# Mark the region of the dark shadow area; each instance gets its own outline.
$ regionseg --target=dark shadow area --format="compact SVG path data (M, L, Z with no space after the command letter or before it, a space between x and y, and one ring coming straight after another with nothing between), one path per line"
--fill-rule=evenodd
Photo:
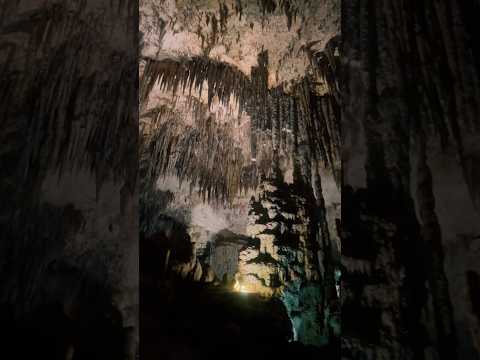
M176 360L191 359L259 359L286 358L316 359L325 358L339 358L339 345L333 343L322 349L312 346L306 346L297 342L292 342L292 325L283 304L279 299L265 298L255 294L243 293L233 291L231 283L210 282L206 283L187 278L182 279L179 275L171 271L171 266L185 261L190 253L180 250L185 248L185 242L173 242L163 233L158 233L150 237L141 238L140 248L141 260L140 334L141 340L140 357L145 360L154 359ZM187 235L180 230L174 236L178 239L186 239ZM165 257L169 251L169 267L165 271ZM179 248L174 248L177 243Z

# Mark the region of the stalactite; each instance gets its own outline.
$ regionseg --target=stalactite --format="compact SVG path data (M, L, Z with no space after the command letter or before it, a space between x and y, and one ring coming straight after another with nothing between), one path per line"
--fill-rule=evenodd
M290 30L293 22L295 21L298 10L290 0L281 0L280 3L280 7L283 9L284 13L287 18L287 26L288 30Z
M425 254L427 266L427 278L432 294L434 309L433 315L435 320L437 341L441 351L441 358L456 358L456 341L452 306L449 293L447 280L444 269L444 255L441 230L435 210L435 199L432 188L432 175L427 161L425 137L421 130L417 135L417 141L420 149L419 153L418 170L417 170L419 177L416 191L419 204L419 213L422 224L423 239L427 243L428 253Z
M214 98L218 98L224 105L228 106L231 98L236 99L240 110L250 115L251 167L257 168L257 172L249 171L250 176L254 173L258 176L267 175L274 169L279 169L279 159L285 159L289 163L294 156L290 150L302 152L304 181L309 183L311 177L307 175L310 171L305 163L311 156L322 160L325 167L332 168L335 175L339 174L339 111L333 109L339 106L332 95L317 96L313 92L309 79L305 78L294 86L292 94L285 93L282 86L272 89L268 89L268 51L261 51L258 55L258 65L252 68L250 79L231 66L203 57L196 57L189 59L155 61L147 59L140 87L142 101L146 103L152 88L158 83L162 90L192 94L193 89L201 95L204 82L208 88L208 108L212 105ZM267 162L271 155L267 154L268 149L272 151L273 161ZM238 190L253 185L253 180L247 186L239 185ZM189 100L187 104L190 108L193 103Z
M260 8L262 11L263 18L265 15L269 13L273 13L276 10L277 6L275 0L258 0Z
M67 10L65 5L44 8L34 15L39 19L32 23L30 45L31 51L37 51L45 46L52 46L55 50L50 58L31 56L28 68L23 74L17 73L14 78L7 78L8 72L2 72L2 93L21 99L28 98L28 105L21 109L29 119L23 131L25 138L29 140L24 149L25 163L24 180L40 169L46 169L53 165L58 169L66 170L76 161L86 167L93 167L101 161L110 161L118 174L124 166L119 158L114 158L110 147L123 149L131 140L118 136L120 130L134 126L134 122L128 115L128 107L133 105L134 91L116 83L126 84L130 75L129 70L133 63L132 59L126 58L115 62L116 72L111 72L108 67L87 73L82 66L88 59L100 52L99 48L103 46L102 37L97 36L94 23L87 27L84 18L77 18ZM88 103L90 111L105 113L103 122L93 124L80 115L78 108L81 103ZM2 96L2 110L11 111L15 102L5 103L9 96ZM63 29L82 29L69 32L68 46L60 41L65 35ZM125 98L123 111L116 109L118 98ZM90 145L94 143L102 144L102 150L94 153ZM53 31L60 33L56 39L52 38ZM125 76L126 81L121 82L121 78L112 77ZM29 80L22 81L22 75ZM17 31L13 28L8 31Z
M227 23L229 15L229 13L227 5L223 2L219 2L219 6L220 22L221 31L224 33L227 31Z
M326 83L330 94L334 96L337 102L340 103L339 76L338 72L340 59L340 54L338 54L339 48L339 38L338 36L329 40L325 47L324 51L314 54L312 59L314 68L320 78L322 78Z
M294 125L294 121L295 101L293 97L289 96L290 97L287 97L288 106L287 111L288 111L287 116L288 127L287 134L287 153L292 155L289 158L292 162L293 165L295 156L295 142Z
M299 174L300 184L305 185L310 183L311 179L311 166L310 168L311 161L310 152L310 148L308 140L308 130L306 124L307 113L306 115L304 108L300 108L298 114L297 122L298 126L298 134L297 138L298 144L298 154Z
M230 136L228 126L218 125L204 110L203 116L198 116L193 126L184 124L181 120L175 117L164 117L151 132L149 136L143 136L144 142L141 153L142 162L147 168L145 172L146 181L153 183L162 175L171 174L177 176L181 183L187 180L198 187L198 191L206 201L228 201L239 192L256 186L255 179L249 175L251 171L249 159L245 159L240 148Z
M452 255L447 249L459 248L458 231L442 213L452 185L463 189L464 184L452 174L445 174L457 168L456 160L464 158L465 144L478 136L472 121L479 123L477 100L479 85L478 68L474 53L479 49L476 42L467 43L473 35L467 29L472 25L473 15L460 12L464 2L455 0L444 3L429 0L424 2L402 1L380 4L374 1L342 1L344 17L343 23L342 70L344 81L342 121L347 134L344 139L355 138L357 129L365 129L364 145L358 146L351 141L352 150L369 153L367 159L359 161L366 170L361 176L367 180L362 186L379 213L380 222L390 221L397 232L408 232L400 242L396 238L389 240L402 250L397 263L405 265L404 285L400 286L393 278L388 285L409 302L393 305L411 319L407 324L397 321L392 323L399 346L383 357L403 351L410 358L435 357L441 359L476 357L471 351L473 341L466 335L474 329L458 320L468 316L460 297L448 292L447 281L451 289L459 289L456 283L461 277L456 275L459 255ZM391 342L380 339L372 348L372 356L380 356ZM454 208L470 209L468 200L460 200ZM396 199L395 218L389 220L392 199ZM471 230L467 220L461 224L462 234ZM388 270L397 276L399 269L391 266ZM364 233L374 238L376 228ZM352 178L347 182L357 188L356 179ZM349 201L344 208L353 208L356 204ZM477 153L476 148L470 147L469 152ZM418 222L423 231L415 230ZM441 166L452 161L456 165ZM358 335L348 334L357 340ZM458 160L461 167L466 163ZM408 201L413 198L415 205Z
M258 0L258 4L262 12L262 27L263 23L266 14L270 14L275 12L279 7L283 12L287 19L287 27L289 31L292 25L295 20L299 10L298 5L295 1L289 0Z
M239 18L240 22L242 20L243 10L242 0L235 0L235 11L238 16L239 14Z
M184 93L187 87L190 93L193 86L200 93L205 80L208 85L208 102L210 106L215 96L227 105L232 93L236 98L243 112L244 108L251 117L252 157L256 158L257 146L257 134L270 128L274 149L285 152L287 107L284 97L288 96L279 89L268 90L268 53L264 51L258 55L258 66L253 68L250 80L231 67L202 58L195 58L179 62L171 60L160 62L148 61L141 84L141 94L148 94L155 82L159 81L162 88L176 91L180 87ZM312 95L308 81L304 80L298 84L295 96L299 98L305 120L309 122L309 129L320 133L318 137L312 135L311 150L318 154L328 168L339 162L339 142L338 111L331 111L331 107L338 106L329 102L330 97L326 96L325 99L318 100Z
M179 88L180 84L183 93L188 87L190 95L193 89L201 94L203 89L204 82L207 83L209 104L216 95L222 104L228 105L232 96L236 100L238 104L244 104L249 97L249 93L251 89L250 81L241 71L227 64L215 61L205 57L193 57L191 58L184 58L176 60L170 59L159 61L147 59L143 76L140 85L140 101L143 103L147 100L150 93L155 84L159 83L161 89L175 93Z
M272 139L273 157L274 161L273 162L273 167L275 171L279 166L279 162L280 140L280 130L281 132L280 125L280 99L278 93L274 93L273 98L274 99L273 103L272 116L271 115L272 121Z
M325 321L322 325L326 326L329 321L339 322L338 312L340 305L335 286L335 271L337 266L335 257L328 227L327 219L325 215L326 211L322 182L319 170L322 165L317 159L312 159L312 186L316 203L315 210L318 223L317 236L317 241L321 254L323 273L322 275L325 293L323 299L323 304L322 309L329 309L324 311Z
M212 31L212 41L211 41L214 45L217 41L218 31L218 23L215 15L212 15L211 19Z

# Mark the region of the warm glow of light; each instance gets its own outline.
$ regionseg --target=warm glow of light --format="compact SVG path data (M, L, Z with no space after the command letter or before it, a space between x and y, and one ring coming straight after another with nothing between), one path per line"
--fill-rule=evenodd
M239 282L237 281L239 280L235 280L234 289L236 291L240 291L241 287Z
M243 293L250 293L245 286L241 285L239 281L236 278L235 282L234 287L233 287L235 291Z

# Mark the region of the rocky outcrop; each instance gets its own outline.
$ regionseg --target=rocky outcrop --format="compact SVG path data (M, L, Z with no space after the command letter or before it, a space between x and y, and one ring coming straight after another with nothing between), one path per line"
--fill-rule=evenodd
M288 185L280 181L266 180L260 186L258 196L251 201L247 234L255 240L244 247L239 254L239 272L236 277L236 289L241 292L251 292L281 298L286 307L294 328L295 339L307 344L324 345L329 342L329 338L336 331L338 336L338 306L335 310L334 302L327 303L325 280L329 277L318 256L320 245L317 241L318 223L315 210L315 203L308 194L301 191L296 183ZM332 255L324 250L323 254L332 259Z
M239 252L244 246L250 242L248 238L231 232L227 230L224 230L214 235L208 247L209 252L206 256L206 261L219 279L230 281L233 279L238 270L239 258Z
M287 185L272 181L265 181L260 185L257 197L251 201L247 230L247 234L258 241L249 245L240 253L239 262L239 271L243 277L241 284L245 291L257 292L272 295L279 292L285 284L298 278L314 282L319 280L320 276L316 254L318 245L315 241L311 210L304 197L293 192L294 186L287 190ZM289 193L289 197L284 196Z
M262 297L258 294L240 294L233 292L228 283L211 282L211 269L195 260L192 255L192 247L185 228L171 221L171 225L177 230L168 234L164 232L141 240L141 270L142 292L140 309L142 330L142 358L174 358L187 357L195 359L212 358L226 358L239 359L248 358L259 359L277 357L287 354L309 358L314 358L324 353L318 349L292 341L292 325L284 305L279 299Z

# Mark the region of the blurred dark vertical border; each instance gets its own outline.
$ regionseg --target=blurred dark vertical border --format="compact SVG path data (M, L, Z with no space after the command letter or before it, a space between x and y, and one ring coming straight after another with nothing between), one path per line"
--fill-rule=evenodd
M3 359L133 359L138 342L138 226L137 203L138 81L138 1L114 0L0 0L0 325L0 345Z
M401 359L478 360L480 355L480 319L478 311L480 262L480 75L480 44L478 40L478 19L480 4L479 0L383 0L342 0L342 136L343 140L342 245L342 359Z

